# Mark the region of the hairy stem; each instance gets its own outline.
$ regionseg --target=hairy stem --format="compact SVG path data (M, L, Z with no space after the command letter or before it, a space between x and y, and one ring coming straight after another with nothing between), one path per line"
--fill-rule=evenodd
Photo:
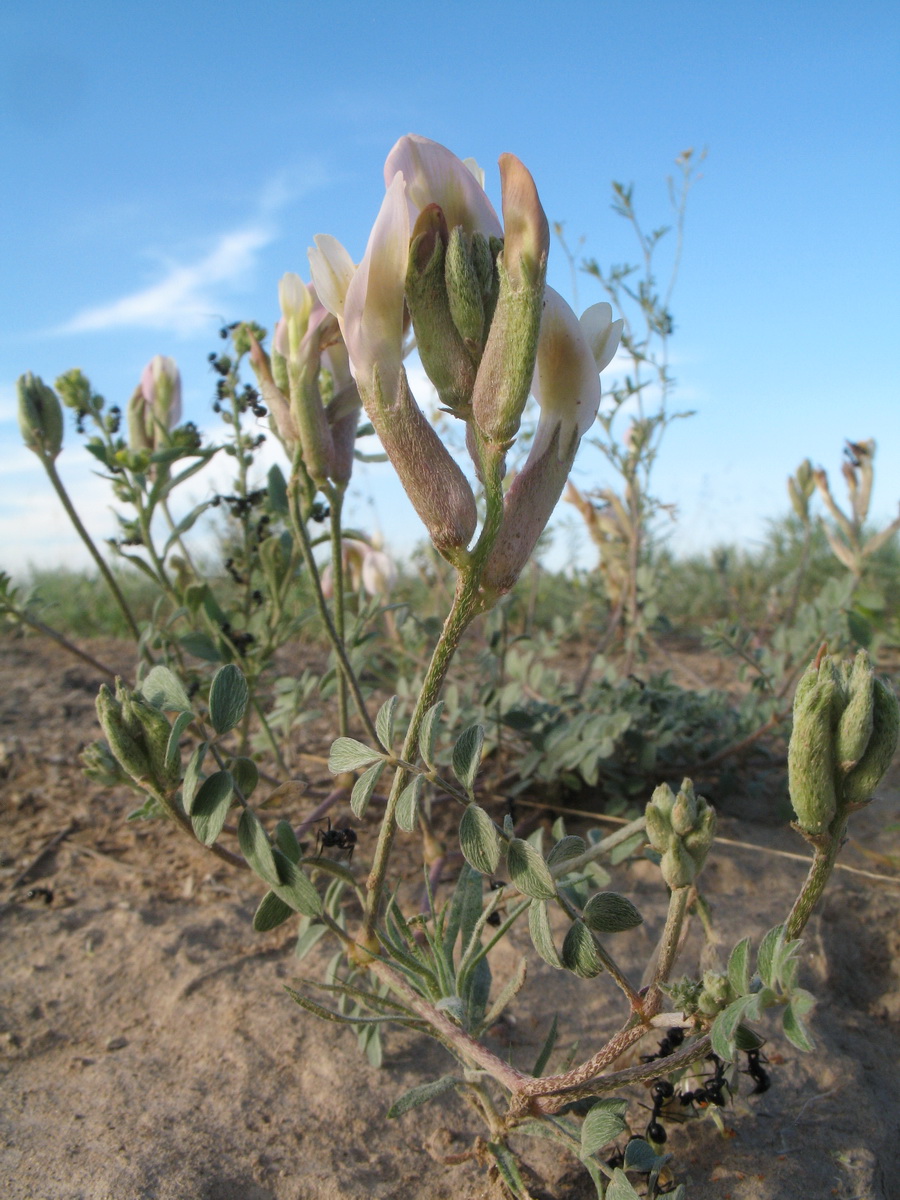
M92 557L115 599L127 624L132 637L136 640L140 640L140 631L129 606L110 568L99 552L73 505L52 459L41 456L41 461L56 492L70 520Z
M819 837L805 835L814 847L814 856L806 879L795 901L785 926L785 939L790 940L799 937L806 925L828 882L846 833L848 818L845 812L837 816L826 834Z

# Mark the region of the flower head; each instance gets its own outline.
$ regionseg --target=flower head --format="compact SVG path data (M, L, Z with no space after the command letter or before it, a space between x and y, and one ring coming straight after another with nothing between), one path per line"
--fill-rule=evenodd
M457 564L464 563L477 524L473 490L411 395L403 364L405 320L410 315L422 364L437 390L443 407L467 424L467 441L477 474L498 490L505 455L516 435L529 394L534 393L542 411L529 459L506 495L499 533L487 560L488 587L499 592L512 585L558 500L579 442L596 416L600 400L599 372L614 355L623 323L613 322L609 305L596 305L579 320L558 294L544 287L550 230L531 173L513 154L500 156L503 223L485 193L481 170L429 139L410 134L396 142L385 163L386 192L359 267L334 238L319 236L310 255L313 280L321 301L340 323L351 371L370 419L436 546Z

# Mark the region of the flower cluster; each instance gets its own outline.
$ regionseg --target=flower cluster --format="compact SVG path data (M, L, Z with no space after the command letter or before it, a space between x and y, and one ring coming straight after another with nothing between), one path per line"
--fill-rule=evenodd
M561 494L581 438L594 421L600 402L599 373L615 354L622 328L607 303L594 305L579 320L562 298L545 284L549 229L531 174L513 154L501 155L502 224L486 195L479 170L433 141L412 134L397 141L385 164L386 193L360 265L331 236L318 236L309 257L317 300L338 323L361 402L435 546L458 567L470 563L477 520L475 497L468 479L412 396L403 363L407 328L411 320L421 361L446 410L466 423L468 448L486 493L488 514L480 541L479 577L484 592L498 595L510 589L526 563ZM528 458L504 496L501 490L506 454L515 439L529 394L540 404L540 419ZM300 354L302 335L289 334L289 354ZM300 296L295 322L299 332L305 310ZM491 516L492 495L498 502L494 520Z

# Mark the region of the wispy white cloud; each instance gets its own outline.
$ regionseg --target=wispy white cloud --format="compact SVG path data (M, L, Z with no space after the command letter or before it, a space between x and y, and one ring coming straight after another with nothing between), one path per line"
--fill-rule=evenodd
M260 251L274 240L276 232L272 225L255 224L222 234L208 253L190 264L173 264L161 281L106 304L83 309L55 331L61 334L96 332L119 328L134 327L171 331L186 336L202 331L209 323L210 316L223 310L220 289L235 286L252 271Z
M241 287L252 274L261 252L279 237L278 216L285 208L328 182L328 174L319 162L310 162L301 169L286 169L271 176L262 186L255 206L256 214L244 224L220 234L204 253L188 261L166 261L161 268L162 277L158 281L106 303L84 308L54 330L56 334L78 334L128 328L161 330L188 337L207 329L211 318L229 309L226 295Z

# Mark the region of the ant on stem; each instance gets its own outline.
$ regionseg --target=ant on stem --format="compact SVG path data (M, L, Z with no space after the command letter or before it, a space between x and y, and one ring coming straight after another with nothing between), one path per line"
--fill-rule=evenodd
M685 1032L681 1027L674 1027L660 1040L657 1054L645 1055L641 1056L640 1061L645 1064L671 1055L684 1042Z
M718 1107L724 1107L727 1102L724 1092L726 1087L730 1095L731 1089L725 1076L726 1068L725 1063L713 1053L706 1056L714 1065L714 1074L703 1081L702 1085L693 1091L680 1092L679 1097L680 1103L684 1106L690 1105L705 1108L711 1105Z

